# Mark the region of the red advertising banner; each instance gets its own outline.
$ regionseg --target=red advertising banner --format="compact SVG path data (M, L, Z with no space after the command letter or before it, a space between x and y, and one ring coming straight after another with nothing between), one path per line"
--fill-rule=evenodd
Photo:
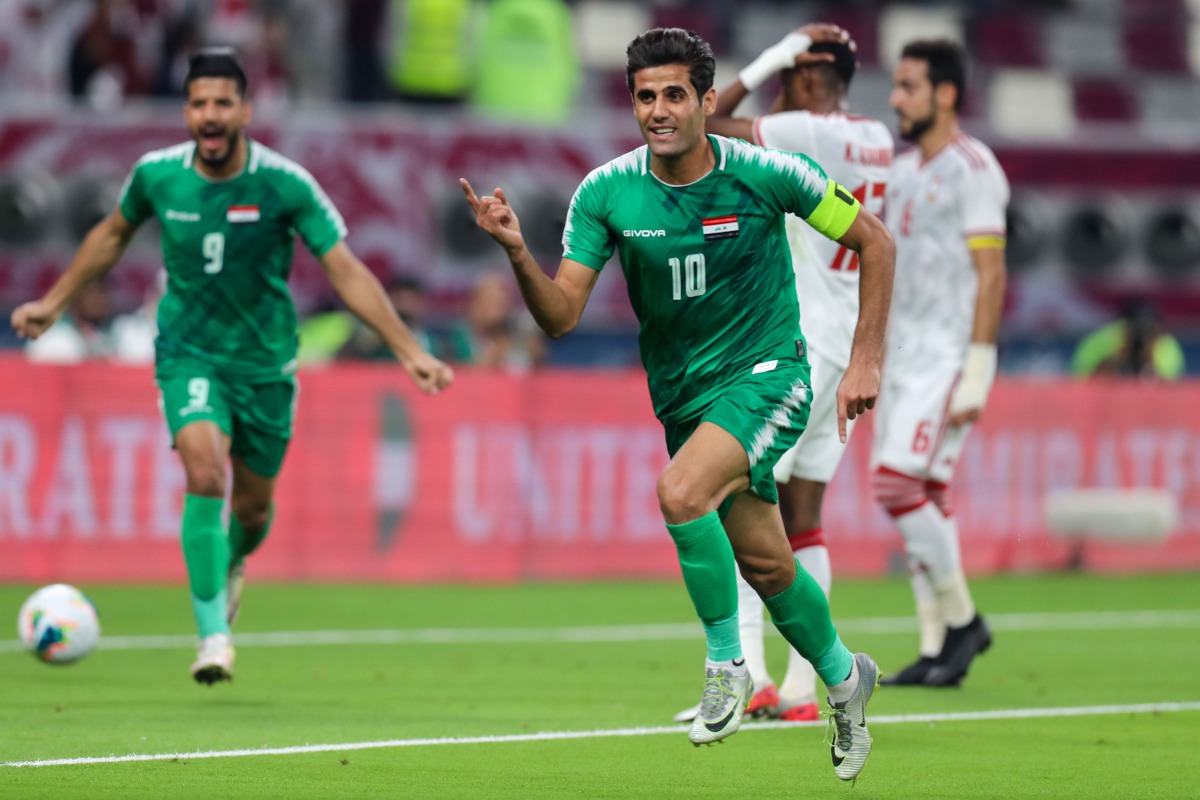
M677 576L674 546L662 526L655 495L655 479L667 460L660 428L651 413L643 376L637 372L544 372L521 376L462 370L454 388L436 397L421 396L395 367L340 366L302 373L297 432L280 480L275 528L253 565L256 578L284 580L463 581ZM183 581L178 529L184 475L167 439L150 370L106 365L39 366L12 355L0 359L5 390L0 397L0 581ZM1078 487L1163 487L1175 493L1181 510L1179 528L1162 544L1087 544L1083 563L1103 571L1200 568L1200 415L1200 385L1149 385L1134 383L1002 382L994 390L984 421L972 435L954 486L964 557L970 572L1063 568L1073 547L1049 535L1043 523L1044 498L1051 490ZM824 521L838 575L872 575L904 569L903 542L871 497L868 470L870 430L865 424L856 434L826 497Z

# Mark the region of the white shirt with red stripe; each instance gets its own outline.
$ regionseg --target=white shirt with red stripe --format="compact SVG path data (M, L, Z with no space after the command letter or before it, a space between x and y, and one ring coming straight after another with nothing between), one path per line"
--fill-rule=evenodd
M893 157L893 140L886 126L875 119L837 112L820 114L803 111L789 111L758 117L754 124L754 142L762 146L807 155L824 169L828 176L853 193L868 211L881 215ZM786 222L796 276L802 328L810 348L844 369L848 364L859 307L858 255L825 237L790 214Z
M896 157L887 197L887 223L896 243L896 270L887 342L887 359L894 364L951 363L961 366L972 331L978 282L969 245L970 239L1004 237L1006 232L1006 209L1010 195L1008 180L990 148L971 136L960 134L926 161L917 147Z

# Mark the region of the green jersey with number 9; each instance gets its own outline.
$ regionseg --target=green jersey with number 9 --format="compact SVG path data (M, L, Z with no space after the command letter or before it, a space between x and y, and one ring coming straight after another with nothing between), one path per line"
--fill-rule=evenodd
M148 153L137 162L121 191L119 206L122 215L135 226L153 215L161 224L163 261L168 275L167 291L158 308L157 361L176 358L199 359L234 377L252 381L276 378L294 372L297 347L297 316L287 283L297 233L314 256L319 258L347 235L344 220L306 169L255 141L250 141L246 167L239 175L220 181L205 178L193 166L195 144L190 142Z
M563 238L564 257L599 271L616 250L627 282L630 301L640 322L639 346L656 415L665 423L687 419L712 401L724 387L763 363L803 355L795 280L784 224L785 213L793 213L833 240L843 236L861 208L850 193L829 179L821 168L804 156L764 149L739 141L708 135L717 165L705 177L684 186L666 185L650 172L648 147L642 146L589 173L572 198Z

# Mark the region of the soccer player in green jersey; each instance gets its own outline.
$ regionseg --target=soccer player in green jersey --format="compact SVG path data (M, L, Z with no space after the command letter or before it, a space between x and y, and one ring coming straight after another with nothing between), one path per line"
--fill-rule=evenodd
M10 322L21 337L36 338L51 326L87 284L105 274L120 258L139 226L153 215L160 223L168 283L157 314L156 373L166 420L186 473L181 538L200 643L191 672L197 682L208 684L231 679L234 655L229 629L239 605L244 559L264 541L273 517L272 494L291 434L296 390L297 320L287 281L297 232L324 268L335 290L353 313L378 332L421 391L435 393L454 380L450 368L423 350L396 314L378 282L345 243L346 229L340 215L308 171L243 134L251 115L244 73L231 49L207 49L192 55L185 83L184 121L194 141L146 154L137 162L122 190L118 207L88 233L68 269L41 299L16 308ZM231 461L233 474L228 531L222 522L227 463Z
M561 336L575 327L602 268L616 249L640 325L639 341L655 412L664 427L671 461L657 481L657 494L667 528L676 544L684 581L707 635L707 658L701 708L688 733L695 745L719 741L736 731L752 687L739 642L735 574L737 568L762 597L783 637L811 662L828 689L834 735L831 754L837 775L847 781L857 776L871 748L864 710L877 681L877 666L866 654L853 654L839 641L822 588L793 559L779 514L772 466L805 429L811 396L805 340L800 332L796 285L784 231L784 217L789 211L860 255L860 309L850 360L837 393L839 429L844 442L846 421L872 408L877 393L894 263L893 241L884 226L808 158L705 134L705 119L715 108L713 53L699 36L680 29L656 29L639 36L627 48L627 79L645 145L595 170L582 182L571 203L564 234L564 256L553 280L543 273L526 247L516 215L501 189L480 199L464 179L461 184L478 223L506 250L532 316L550 336Z

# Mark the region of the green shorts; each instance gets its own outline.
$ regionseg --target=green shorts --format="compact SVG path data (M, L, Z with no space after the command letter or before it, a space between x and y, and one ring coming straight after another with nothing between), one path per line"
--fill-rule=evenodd
M811 404L810 368L806 360L778 360L776 367L768 371L748 372L745 377L723 388L701 414L683 423L664 425L668 450L672 458L702 422L715 424L732 435L739 441L749 457L751 490L762 499L772 503L778 503L778 495L773 473L776 462L796 443L807 424Z
M297 386L296 377L290 376L269 381L249 383L225 376L212 366L196 360L171 359L158 363L155 376L160 390L160 401L173 440L180 430L192 421L213 421L231 440L231 453L241 459L254 473L273 478L280 470L292 432Z

